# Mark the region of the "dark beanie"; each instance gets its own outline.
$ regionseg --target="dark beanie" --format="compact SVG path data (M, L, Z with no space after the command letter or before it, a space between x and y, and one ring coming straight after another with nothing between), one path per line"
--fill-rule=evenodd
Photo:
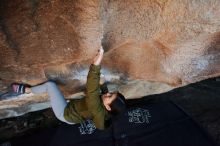
M118 92L119 87L120 86L114 83L107 82L103 84L103 86L102 84L100 88L101 90L101 94L105 94L109 92Z

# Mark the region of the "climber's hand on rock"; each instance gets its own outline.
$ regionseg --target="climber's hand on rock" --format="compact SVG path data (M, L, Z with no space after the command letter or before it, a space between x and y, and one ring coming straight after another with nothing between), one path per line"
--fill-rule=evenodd
M98 52L93 61L93 64L96 65L100 65L103 57L104 51L105 50L101 47L98 51Z
M102 46L101 46L99 50L97 51L101 54L104 54L104 50Z

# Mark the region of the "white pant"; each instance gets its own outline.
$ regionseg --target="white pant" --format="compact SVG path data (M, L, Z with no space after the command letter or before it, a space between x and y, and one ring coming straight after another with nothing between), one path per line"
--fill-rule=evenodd
M75 124L69 122L64 119L64 110L67 104L67 103L63 95L57 86L54 82L49 81L43 84L32 87L31 86L32 93L37 94L44 93L48 93L49 97L50 97L50 101L52 109L55 115L59 120L68 124Z

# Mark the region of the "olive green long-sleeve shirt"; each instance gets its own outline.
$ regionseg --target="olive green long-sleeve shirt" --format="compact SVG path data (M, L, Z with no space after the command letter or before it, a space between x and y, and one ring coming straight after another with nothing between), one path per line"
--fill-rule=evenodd
M100 72L101 66L99 65L97 66L92 64L90 67L90 69L87 77L86 90L86 97L82 99L74 99L69 102L66 107L64 111L64 117L67 121L75 123L80 123L87 119L89 119L93 120L94 124L95 124L96 128L100 129L104 129L105 127L105 121L107 118L107 113L100 97L100 83L99 85L100 77Z

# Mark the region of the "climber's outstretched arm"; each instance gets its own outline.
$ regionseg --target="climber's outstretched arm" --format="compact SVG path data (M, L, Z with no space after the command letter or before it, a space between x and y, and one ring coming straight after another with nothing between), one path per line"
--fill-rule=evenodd
M104 52L103 48L100 48L90 67L90 69L87 78L86 89L86 93L87 95L85 99L86 99L87 106L93 117L93 119L92 119L95 125L98 129L104 129L105 111L100 96L100 83L99 85L100 80L100 76L101 64L100 66L103 56Z

